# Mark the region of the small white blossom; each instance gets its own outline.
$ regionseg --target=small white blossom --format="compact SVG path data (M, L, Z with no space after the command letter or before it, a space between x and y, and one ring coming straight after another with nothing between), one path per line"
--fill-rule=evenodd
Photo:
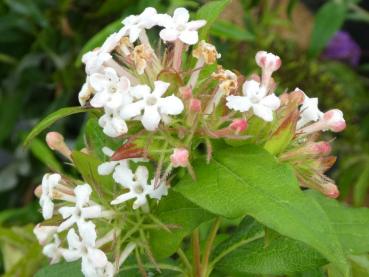
M85 70L88 75L90 75L94 73L101 72L103 68L103 64L113 59L110 53L104 52L99 49L95 49L95 50L85 53L82 57L82 61L85 65Z
M96 218L101 216L102 211L101 206L95 204L90 206L89 204L92 191L91 187L87 184L82 185L78 185L74 190L76 198L76 202L74 207L67 206L59 208L59 212L62 216L65 221L61 223L58 228L58 232L61 232L69 228L76 223L79 228L80 228L86 224L86 219Z
M309 98L304 92L304 101L300 109L300 118L298 122L297 123L297 129L301 128L307 124L313 121L315 122L322 118L323 114L319 109L318 106L318 98Z
M34 227L33 232L34 234L41 245L44 245L57 231L57 226L48 226L46 225L44 226L40 224L38 224Z
M165 41L173 42L178 39L187 44L190 45L196 44L198 41L198 34L197 30L204 26L206 24L206 20L201 20L189 21L190 16L188 10L184 8L177 8L174 12L173 18L166 14L159 15L159 25L165 28L159 32L160 37Z
M65 260L69 262L79 260L81 257L82 261L81 265L82 269L82 273L87 277L105 276L98 273L104 272L104 268L107 266L108 262L107 258L104 252L96 248L96 240L97 236L95 226L92 222L88 222L82 226L79 231L80 236L78 236L73 228L69 230L67 237L69 248L63 251L63 256Z
M115 70L112 68L108 67L104 69L104 73L95 73L91 75L90 80L91 87L95 90L95 94L90 103L92 106L97 108L106 107L110 109L116 109L121 106L127 104L131 102L131 97L129 93L130 83L129 79L125 77L119 77Z
M125 167L123 171L116 170L118 180L121 185L130 191L119 196L111 202L112 205L116 205L127 201L132 199L136 199L133 203L133 209L136 209L146 204L147 202L147 196L155 199L160 200L163 195L167 195L167 189L166 184L162 183L155 190L153 181L151 181L151 184L148 184L148 178L149 173L147 168L143 166L138 166L134 174L129 168L128 171Z
M55 187L58 185L61 180L61 176L58 174L45 174L42 180L42 184L41 185L42 189L42 193L39 202L42 209L42 212L44 219L49 219L53 216L54 204L52 200Z
M112 137L118 137L128 132L128 128L126 122L120 117L119 110L117 110L105 108L105 113L99 118L98 122L99 126L103 128L103 131L107 136Z
M255 115L259 117L268 122L273 121L273 111L279 108L280 104L280 100L274 93L267 95L267 90L256 81L251 80L245 82L243 86L243 92L244 96L236 96L232 95L227 97L227 106L231 109L236 110L242 112L247 112L251 107Z
M60 261L62 257L62 251L63 251L60 247L61 242L59 238L55 233L54 236L54 240L53 242L48 244L43 247L42 253L46 256L51 259L49 263L54 264L60 262Z
M123 119L141 118L140 119L146 130L152 131L156 130L161 120L165 120L168 115L178 115L183 111L184 107L182 101L177 97L173 95L166 97L162 97L167 90L170 84L162 81L154 81L155 89L151 92L150 88L146 85L139 85L132 88L131 93L134 98L138 98L139 100L123 107L120 114ZM140 115L143 110L143 116Z
M147 7L140 15L131 15L124 19L122 22L124 25L120 32L121 34L128 35L131 43L134 43L139 37L141 33L144 29L150 29L157 24L158 15L156 9L151 7Z

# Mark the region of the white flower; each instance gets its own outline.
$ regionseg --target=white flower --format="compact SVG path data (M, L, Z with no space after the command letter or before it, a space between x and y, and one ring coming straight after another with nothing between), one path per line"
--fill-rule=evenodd
M136 209L146 204L147 202L147 196L151 196L149 197L160 200L162 196L167 194L167 189L165 184L160 184L159 188L154 188L153 180L149 186L148 182L148 177L149 173L147 168L143 166L138 166L134 174L131 170L125 168L121 171L116 169L117 176L116 176L120 184L130 191L119 196L111 202L112 205L116 205L127 201L132 199L136 199L133 203L133 209Z
M75 229L70 229L68 233L67 238L69 249L63 250L63 256L65 260L69 262L79 260L81 257L82 261L82 270L83 274L87 277L91 276L105 276L99 274L98 271L103 269L107 266L108 262L107 258L104 252L95 247L97 234L96 233L95 226L92 222L88 222L82 226L79 231L80 237L76 234Z
M317 121L322 118L323 114L319 109L318 106L318 98L309 98L304 92L304 101L300 109L300 118L298 122L297 123L297 129L301 128L307 124L313 121ZM296 91L298 90L300 89L296 89Z
M197 30L202 27L206 24L206 20L201 20L189 21L190 16L188 11L184 8L177 8L174 12L173 18L166 14L159 15L159 25L164 27L164 29L160 31L160 37L165 41L171 41L169 42L175 41L178 39L187 44L192 45L198 43L198 34Z
M104 73L95 73L91 75L90 80L90 86L94 89L96 93L90 102L92 106L97 108L106 107L110 109L115 109L121 106L121 105L125 105L131 102L131 97L129 93L130 83L129 79L125 77L119 77L115 70L110 67L106 67L108 68L104 68Z
M86 224L86 219L96 218L101 216L102 211L101 206L95 205L89 206L90 199L90 195L92 191L91 187L87 184L82 185L78 185L74 190L76 198L76 202L74 207L67 206L59 208L59 212L66 221L62 222L58 228L58 232L61 232L69 228L76 223L78 226L80 228Z
M120 32L121 34L128 35L131 43L135 42L139 37L141 32L145 29L149 29L156 25L157 25L157 21L158 17L157 11L153 8L152 7L148 7L139 15L131 15L124 19L122 22L124 25Z
M114 32L106 39L100 49L101 52L104 53L109 53L114 50L117 46L119 46L121 40L123 36L123 34L119 32Z
M273 120L273 111L279 108L280 104L280 100L274 93L267 95L267 92L265 88L261 86L259 82L252 80L245 82L243 86L243 92L244 96L234 96L232 95L227 97L227 106L231 109L243 112L248 111L251 107L255 115L256 115L264 120L269 122Z
M50 263L53 264L60 262L62 255L62 251L63 251L60 247L61 242L59 238L55 233L54 235L54 240L52 243L45 245L42 251L42 253L46 256L51 259Z
M44 219L49 219L53 216L54 204L52 200L55 187L58 185L61 180L61 176L58 174L45 174L42 180L42 184L41 185L42 189L42 193L39 202L42 209L42 212Z
M44 226L40 224L38 224L34 227L33 232L34 234L41 245L44 245L57 231L57 226L48 226L46 225Z
M151 92L150 88L146 85L139 85L132 88L131 93L134 98L138 98L142 100L129 104L123 107L120 114L123 119L130 119L138 117L140 118L142 123L145 128L150 131L154 131L158 126L161 120L165 120L167 115L178 115L183 111L184 107L182 101L177 97L173 95L166 97L161 98L168 88L170 84L162 81L154 81L155 89ZM141 118L141 113L142 109L144 112Z
M126 122L121 118L118 110L116 110L105 108L105 112L103 116L100 117L98 121L99 125L103 128L103 131L107 136L112 137L117 137L122 135L128 132L128 128Z
M82 62L86 65L85 69L87 74L91 74L99 72L103 69L103 64L108 61L112 60L112 57L110 53L104 52L99 49L95 49L95 50L85 53L82 57Z
M87 76L86 80L81 89L78 95L79 102L81 106L85 106L86 102L92 97L94 93L94 89L91 86L89 80L89 76Z

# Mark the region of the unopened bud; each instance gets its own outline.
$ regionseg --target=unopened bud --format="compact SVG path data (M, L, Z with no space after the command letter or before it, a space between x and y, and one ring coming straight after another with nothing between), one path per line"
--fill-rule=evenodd
M64 139L64 138L60 133L56 132L48 132L46 136L46 141L50 149L57 151L67 158L70 159L71 159L71 153L72 153L68 146L65 144Z
M40 185L36 187L34 191L34 195L38 198L40 198L42 194L42 186Z
M180 88L179 87L179 91L181 96L183 100L187 100L192 98L192 88L189 86L185 86Z
M334 132L339 132L343 131L346 127L346 123L343 117L343 112L337 109L334 109L327 112L323 115L323 119L325 122L327 126L327 129L329 129Z
M57 232L57 226L43 226L40 224L38 224L34 227L33 232L34 234L41 245L42 245L46 244L49 239Z
M230 127L231 129L236 131L237 132L242 132L247 129L248 125L248 124L247 120L243 119L234 119L232 123L231 122Z
M339 197L340 193L336 185L332 183L326 183L322 189L322 192L327 196L334 199Z
M174 167L186 167L188 164L189 154L187 149L183 148L178 148L174 149L173 153L170 157L171 162L173 166Z
M313 154L322 155L326 155L330 153L331 151L331 147L330 143L325 141L320 141L322 142L313 143L309 148Z
M271 53L265 52L267 51L261 51L257 52L255 59L258 66L267 71L271 73L279 69L282 63L280 57Z
M190 111L198 113L199 112L201 112L202 106L201 101L199 99L193 98L190 100L190 104L189 107Z

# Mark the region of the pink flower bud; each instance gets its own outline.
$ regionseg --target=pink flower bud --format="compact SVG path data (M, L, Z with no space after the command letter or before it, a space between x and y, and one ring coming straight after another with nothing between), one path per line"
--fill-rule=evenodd
M324 155L329 154L331 151L331 147L330 143L325 141L320 141L322 142L318 142L311 145L311 150L313 154Z
M260 67L264 70L265 70L271 73L279 69L282 63L280 57L268 52L264 51L258 51L255 58L258 65Z
M339 197L340 193L336 185L331 183L327 183L323 189L323 193L327 196L334 199Z
M187 86L179 88L180 93L183 100L187 100L192 98L192 88L190 86Z
M196 112L201 112L202 106L201 101L199 99L193 98L190 101L190 103L189 107L190 111L194 112L198 113Z
M229 127L233 130L235 130L237 132L241 132L247 129L248 125L248 124L247 120L243 119L234 119L232 123L231 123Z
M177 148L175 149L174 149L173 153L170 157L173 167L185 167L188 165L188 161L189 155L188 150L184 148Z
M50 149L57 151L67 158L70 159L71 159L71 151L64 141L64 137L59 133L57 132L48 132L46 136L46 142L48 145Z
M323 115L323 119L325 122L327 126L327 129L329 129L334 132L339 132L343 131L346 127L346 123L343 117L343 112L337 109L334 109L327 112Z

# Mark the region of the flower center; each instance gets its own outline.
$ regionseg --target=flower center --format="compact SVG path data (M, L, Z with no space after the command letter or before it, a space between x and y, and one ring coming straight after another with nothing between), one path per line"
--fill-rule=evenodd
M75 213L75 214L77 217L81 217L82 212L80 208L76 208Z
M179 25L178 25L176 29L178 30L176 31L183 32L186 28L186 26L182 24L181 24Z
M149 96L146 100L146 104L149 106L153 106L157 104L157 98L154 96Z
M110 93L114 93L117 92L117 87L115 85L111 85L109 88Z
M138 194L142 194L144 190L142 186L140 184L136 184L134 188L134 191Z

